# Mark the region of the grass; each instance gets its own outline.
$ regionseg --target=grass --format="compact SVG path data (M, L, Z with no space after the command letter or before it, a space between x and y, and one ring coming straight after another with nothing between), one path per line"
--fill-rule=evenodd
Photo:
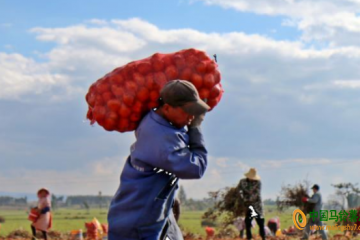
M204 212L194 211L192 212L186 212L182 213L179 223L184 230L190 232L202 235L204 237L205 233L204 227L201 226L201 217ZM282 212L278 212L275 206L265 206L265 219L266 221L271 218L275 217L279 217L281 222L281 229L286 229L294 225L292 219L292 214L295 208L290 208ZM328 226L336 224L333 220L325 222ZM341 231L330 231L330 235L335 235L333 234L341 233ZM253 230L254 234L258 232L258 226Z
M64 232L70 232L71 230L82 229L85 231L84 222L90 222L95 217L102 223L107 223L107 209L92 209L88 212L82 209L60 209L53 212L53 230ZM0 215L5 218L5 223L1 224L0 231L0 236L7 236L12 230L21 229L31 232L30 225L30 221L27 220L27 209L12 210L0 209ZM182 212L179 224L185 231L197 234L204 235L205 233L204 229L201 225L201 217L204 212L198 211L189 211L185 212ZM281 223L281 230L293 225L292 218L292 213L294 209L289 209L284 212L279 213L274 206L266 206L265 211L265 219L269 219L276 216L280 217ZM326 225L334 225L334 221L327 221ZM331 234L339 233L341 231L330 231ZM258 232L257 227L253 232Z
M205 233L203 228L201 225L201 219L203 212L199 211L191 211L187 212L182 212L180 216L179 224L183 230L184 229L187 232L195 233L198 234L205 235Z
M95 217L102 223L107 223L107 213L106 209L93 209L88 212L86 210L76 209L60 209L53 212L53 226L52 230L63 232L69 232L72 230L81 229L85 230L84 222L89 222ZM1 224L0 231L0 235L4 236L8 235L11 231L18 229L22 229L31 232L30 226L31 222L27 218L27 209L19 210L8 210L0 209L0 215L5 218L5 223Z

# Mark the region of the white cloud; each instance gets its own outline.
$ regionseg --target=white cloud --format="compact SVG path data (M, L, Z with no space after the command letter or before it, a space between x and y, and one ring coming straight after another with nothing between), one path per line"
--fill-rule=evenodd
M212 191L216 191L220 189L221 188L228 186L228 181L224 178L224 174L219 170L217 168L217 164L215 161L215 167L212 161L213 157L209 157L209 165L207 169L203 178L196 180L180 180L180 185L183 185L187 194L188 198L195 198L199 199L200 198L206 197L208 196L208 192Z
M91 49L96 48L100 49L105 50L113 54L126 52L130 52L139 49L144 46L145 42L132 34L128 32L117 29L106 27L91 27L83 25L79 25L63 28L41 28L39 27L31 29L30 33L31 32L37 34L37 39L43 41L49 41L58 43L60 45L66 45L71 46L75 48L86 49Z
M123 166L127 157L123 157L116 156L112 157L106 157L102 159L95 161L91 163L92 173L96 176L114 176L118 177L119 175L119 171Z
M358 15L360 5L359 1L353 1L349 0L343 1L338 0L324 1L301 0L297 1L289 0L261 0L257 1L235 0L201 0L210 5L218 5L224 8L231 8L240 11L272 16L280 16L284 17L283 26L296 27L303 33L302 39L306 41L322 41L327 42L332 46L340 46L359 45L360 19Z
M358 116L356 96L348 95L352 88L359 87L355 79L360 79L358 68L360 61L360 49L356 47L325 48L320 50L309 48L299 41L278 41L267 37L236 32L222 33L206 33L192 29L177 29L163 30L152 24L140 19L106 21L93 19L89 25L82 25L59 28L36 28L31 31L39 41L49 41L57 44L48 52L41 54L42 62L17 54L0 53L0 99L11 99L33 98L44 95L51 95L53 99L62 100L64 96L83 97L89 85L109 71L130 61L146 57L155 52L169 52L191 47L206 50L209 55L217 53L225 90L223 102L219 106L219 116L227 116L232 114L225 124L218 119L213 121L219 129L232 128L222 137L229 138L228 145L237 147L231 152L232 158L227 156L225 150L215 149L222 153L213 157L206 175L201 181L182 181L193 197L206 196L206 192L236 183L251 166L259 168L266 181L271 182L273 176L267 176L267 171L280 171L282 167L302 166L305 174L309 161L315 161L324 168L330 159L310 157L296 158L300 154L287 149L280 143L287 143L291 140L275 139L290 136L294 140L302 134L308 138L312 131L335 129L344 130L338 124L344 115L339 112L335 115L331 104L338 104L340 100L347 103L340 108L351 113L347 115L354 119ZM87 192L111 182L107 191L111 192L117 187L120 171L111 157L89 165L91 168L63 172L45 171L45 178L53 176L70 180L79 178L96 180L98 185L92 187L89 181L83 191ZM258 157L256 161L235 158L248 150L251 154L276 155L269 145L274 144L287 154L284 158L271 157L280 161L268 160L264 157ZM317 131L315 135L316 147L309 143L308 150L314 151L322 147L317 146L323 142L327 152L336 148L326 145L331 138L324 140L316 137L329 136ZM65 192L66 188L55 184L51 187L58 192ZM23 176L37 176L40 172L30 171ZM30 181L36 189L40 183ZM341 149L346 149L346 140ZM289 131L291 135L282 135ZM340 138L336 138L336 147ZM314 117L320 115L320 120ZM324 128L325 123L330 127ZM301 139L297 143L303 144ZM224 149L230 147L222 145Z
M256 1L236 0L200 0L207 4L212 5L217 5L221 6L225 8L231 8L235 9L239 11L249 12L253 12L259 14L264 14L274 16L287 16L295 18L300 18L306 16L312 16L329 14L330 15L342 11L351 11L353 7L358 6L359 2L351 1L342 1L338 0L322 1L300 0L296 1L292 0L260 0Z
M226 158L217 158L215 161L217 165L218 166L222 168L226 168L228 165L227 166L228 159ZM211 162L211 159L210 160Z
M313 166L331 164L333 161L330 159L286 159L284 160L262 160L260 163L261 166L266 169L267 168L274 168L289 167L293 168L307 166L310 168ZM293 164L296 163L296 165Z
M114 156L112 157L107 157L92 162L87 166L80 169L75 168L67 170L47 169L38 170L32 169L19 168L15 170L9 170L0 174L1 190L7 192L25 192L23 193L35 192L42 187L47 187L52 192L56 194L64 194L69 195L74 194L78 195L95 194L100 191L107 195L113 195L119 185L119 178L121 170L124 164L124 158L119 156Z
M108 21L101 19L92 19L88 21L85 22L97 25L108 25Z
M220 33L205 33L192 29L179 29L161 30L156 26L141 19L115 20L109 22L93 19L89 25L81 25L58 28L44 28L38 27L31 30L39 41L47 41L56 42L56 46L48 52L41 55L45 62L39 62L18 54L1 54L2 66L0 70L1 76L0 81L4 87L0 94L0 98L18 98L24 94L49 92L56 87L61 87L63 90L61 94L70 95L79 93L83 94L91 83L114 68L135 59L146 57L157 51L164 52L170 52L184 48L193 47L205 50L210 54L217 53L219 57L220 68L229 79L243 79L256 84L260 84L273 82L273 89L279 92L279 84L284 85L292 82L292 79L304 78L330 70L335 72L342 66L336 64L360 60L360 49L355 47L346 47L320 50L306 49L301 42L278 41L259 35L248 35L240 32ZM356 79L355 65L348 65L348 72L352 72ZM309 95L301 99L308 103L314 96ZM284 94L290 90L282 86ZM236 83L229 81L225 84L231 85ZM62 99L59 95L53 99Z
M11 23L0 23L0 27L5 28L9 28L13 26L13 24Z
M338 80L333 82L334 85L339 87L342 88L348 88L355 89L360 88L360 80Z
M360 34L360 17L358 17L356 12L341 12L330 15L324 15L308 17L300 22L298 26L299 30L303 31L303 40L307 41L311 41L328 42L330 46L334 47L345 46L360 46L358 41Z
M13 50L14 48L11 44L7 44L3 46L5 47L4 48L9 50Z
M240 168L240 170L244 171L242 172L247 172L250 168L251 167L247 164L241 161L237 161L236 164L236 166Z
M22 95L27 94L31 94L38 95L50 90L53 86L58 85L64 85L67 81L66 77L62 76L58 74L51 74L49 71L48 73L46 64L38 63L31 59L25 57L19 54L8 54L0 52L0 83L2 87L0 89L0 98L7 99L18 99Z

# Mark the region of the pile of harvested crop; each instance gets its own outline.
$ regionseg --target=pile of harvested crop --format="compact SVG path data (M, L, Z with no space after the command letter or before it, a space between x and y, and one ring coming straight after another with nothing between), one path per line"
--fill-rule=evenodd
M304 203L302 200L303 196L309 198L309 186L310 186L309 182L305 181L299 183L294 185L290 185L282 186L280 193L280 194L277 199L277 204L278 210L282 211L283 210L289 207L296 207L300 209L306 214L313 210L314 206L314 204L310 203Z
M66 239L66 236L60 232L58 231L49 231L47 235L49 236L47 237L53 240L57 240Z
M358 227L360 223L360 207L357 208L345 210L341 210L337 215L338 217L340 214L340 212L345 211L347 215L347 217L342 219L338 219L335 224L337 226L350 226L346 231L352 234L353 235L360 233L359 227ZM355 225L356 223L356 228L354 227Z
M234 221L237 217L245 215L246 209L243 199L237 187L233 187L231 188L227 188L214 192L210 192L209 194L215 204L205 212L202 218L205 220L215 221L221 218L222 226L225 229L228 225L232 225Z
M32 236L29 232L25 230L22 230L18 229L20 230L15 230L13 231L9 234L8 234L7 238L10 239L28 239L32 237Z

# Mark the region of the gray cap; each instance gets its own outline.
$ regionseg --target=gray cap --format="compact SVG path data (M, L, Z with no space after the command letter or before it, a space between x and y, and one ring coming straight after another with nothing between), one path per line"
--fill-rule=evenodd
M192 115L200 115L207 112L210 108L204 101L200 99L198 92L195 86L191 82L183 80L172 80L167 83L160 91L160 97L162 98L163 102L168 104L174 107L181 107L183 110Z

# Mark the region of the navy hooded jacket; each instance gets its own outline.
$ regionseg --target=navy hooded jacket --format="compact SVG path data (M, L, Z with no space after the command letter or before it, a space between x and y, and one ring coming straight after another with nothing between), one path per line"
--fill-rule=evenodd
M120 185L111 203L108 216L109 229L108 240L133 240L137 239L156 240L160 239L165 227L170 231L173 229L179 229L169 217L174 201L175 191L177 188L177 178L188 179L198 179L202 177L207 166L207 151L204 145L204 140L199 127L186 129L185 127L180 129L174 126L157 113L152 111L144 117L135 133L136 137L136 141L131 147L131 153L126 162L120 177ZM173 239L179 239L175 237Z

